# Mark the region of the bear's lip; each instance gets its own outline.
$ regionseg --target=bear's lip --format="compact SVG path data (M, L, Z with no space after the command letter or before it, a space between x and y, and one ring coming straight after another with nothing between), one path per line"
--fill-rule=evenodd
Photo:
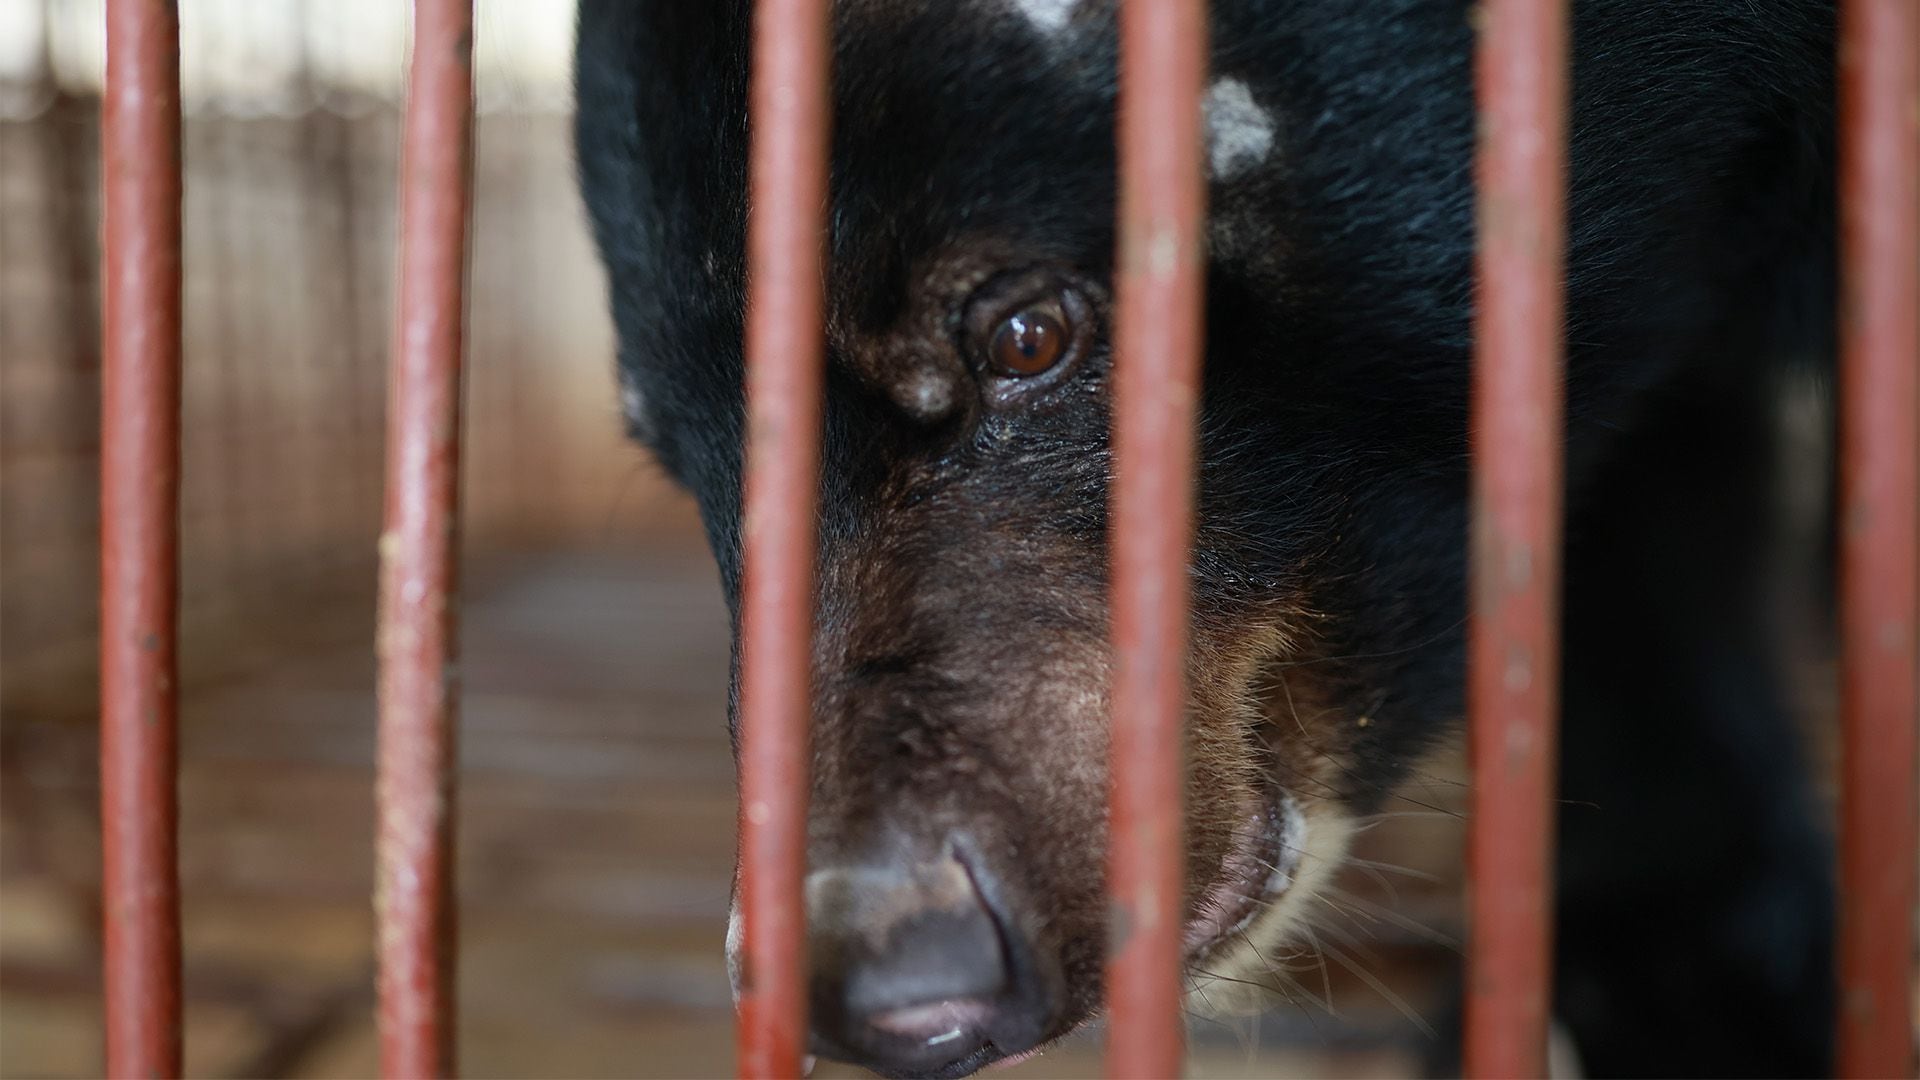
M1202 897L1184 931L1184 950L1189 963L1199 962L1258 918L1272 900L1291 886L1303 855L1307 821L1297 802L1278 790L1270 790L1247 815L1223 864L1219 879ZM1092 1022L1098 1013L1089 1015L1031 1047L1002 1056L996 1048L989 1051L991 1057L979 1067L992 1072L1024 1062L1040 1054L1047 1046Z
M1304 848L1306 820L1298 805L1283 792L1269 791L1236 831L1235 842L1223 862L1217 882L1201 897L1185 931L1185 949L1189 962L1201 961L1229 938L1244 931L1294 880Z

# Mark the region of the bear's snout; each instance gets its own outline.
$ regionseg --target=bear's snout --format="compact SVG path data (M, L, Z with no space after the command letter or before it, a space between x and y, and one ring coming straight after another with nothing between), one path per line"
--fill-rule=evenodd
M815 1052L858 1063L888 1075L934 1075L970 1071L987 1062L1032 1048L1050 1032L1060 1008L1058 974L1022 934L1020 913L1006 910L1009 894L962 838L948 839L932 857L904 846L887 853L815 867L806 882L811 968L812 1039Z

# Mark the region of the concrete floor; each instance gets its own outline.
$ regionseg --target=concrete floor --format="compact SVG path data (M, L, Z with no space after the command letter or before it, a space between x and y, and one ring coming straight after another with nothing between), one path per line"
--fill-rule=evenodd
M731 1073L730 1007L721 949L732 855L733 780L723 717L728 642L722 608L705 555L692 552L630 559L574 557L515 562L473 574L466 609L460 805L460 1067L469 1076L717 1076ZM371 655L364 638L326 648L304 648L250 674L188 694L181 755L189 1073L202 1076L372 1076L376 1070L370 1013L373 717ZM1331 955L1300 978L1333 1005L1282 1005L1260 1019L1192 1024L1193 1076L1405 1076L1431 1042L1407 1015L1435 1019L1453 966L1444 940L1458 930L1449 870L1458 856L1456 820L1407 804L1366 838L1368 856L1411 871L1355 870L1323 940ZM0 1076L97 1076L99 1066L93 925L94 789L90 725L49 722L10 723L7 812L0 830ZM1096 1031L1001 1076L1096 1076L1101 1065ZM1456 801L1457 789L1438 779L1419 800ZM816 1076L861 1075L823 1063Z

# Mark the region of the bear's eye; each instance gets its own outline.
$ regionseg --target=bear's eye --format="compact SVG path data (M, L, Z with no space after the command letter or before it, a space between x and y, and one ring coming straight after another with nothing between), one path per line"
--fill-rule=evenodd
M978 374L990 408L1012 408L1044 400L1049 391L1071 375L1096 349L1099 321L1087 289L1061 272L1045 268L1033 268L993 278L976 290L958 313L956 343Z
M988 363L1000 375L1017 378L1038 375L1054 367L1068 351L1073 327L1069 317L1058 302L1052 300L1025 308L1002 320L991 336L987 351Z

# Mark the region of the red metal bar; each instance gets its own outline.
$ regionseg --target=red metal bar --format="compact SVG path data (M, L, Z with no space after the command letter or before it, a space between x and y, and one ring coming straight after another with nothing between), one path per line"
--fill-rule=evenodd
M1476 78L1479 108L1477 297L1471 435L1473 456L1468 705L1473 812L1468 842L1470 944L1463 1060L1468 1077L1545 1076L1550 981L1552 810L1557 717L1562 488L1562 345L1569 46L1566 0L1482 0Z
M1110 1020L1106 1065L1109 1077L1179 1076L1183 1055L1182 991L1184 730L1197 410L1203 341L1205 180L1202 163L1201 102L1207 65L1207 5L1133 2L1123 6L1118 131L1120 197L1114 373L1114 483L1112 495L1112 618L1116 664L1112 692L1110 879L1114 923L1106 975Z
M454 898L455 689L458 495L461 372L472 143L472 12L470 0L416 0L402 159L396 323L390 374L385 521L380 550L377 890L381 1067L387 1077L448 1076L454 1072L455 907Z
M743 935L738 1037L738 1075L749 1078L798 1076L806 1039L805 872L810 747L811 649L823 368L823 288L828 171L830 44L827 0L761 0L756 9L751 96L749 279L745 349L749 421L746 450L739 732L741 805L739 898Z
M160 0L112 0L107 7L107 59L102 128L104 281L101 474L101 730L106 1066L111 1077L177 1077L181 1069L179 909L176 837L178 518L181 357L181 180L178 27L174 4Z
M1843 748L1840 853L1838 1074L1857 1078L1915 1075L1912 991L1917 862L1920 828L1916 823L1916 664L1917 564L1916 497L1920 497L1916 413L1920 411L1920 159L1920 7L1911 0L1851 0L1841 7L1839 50L1841 317L1839 391L1839 611Z

